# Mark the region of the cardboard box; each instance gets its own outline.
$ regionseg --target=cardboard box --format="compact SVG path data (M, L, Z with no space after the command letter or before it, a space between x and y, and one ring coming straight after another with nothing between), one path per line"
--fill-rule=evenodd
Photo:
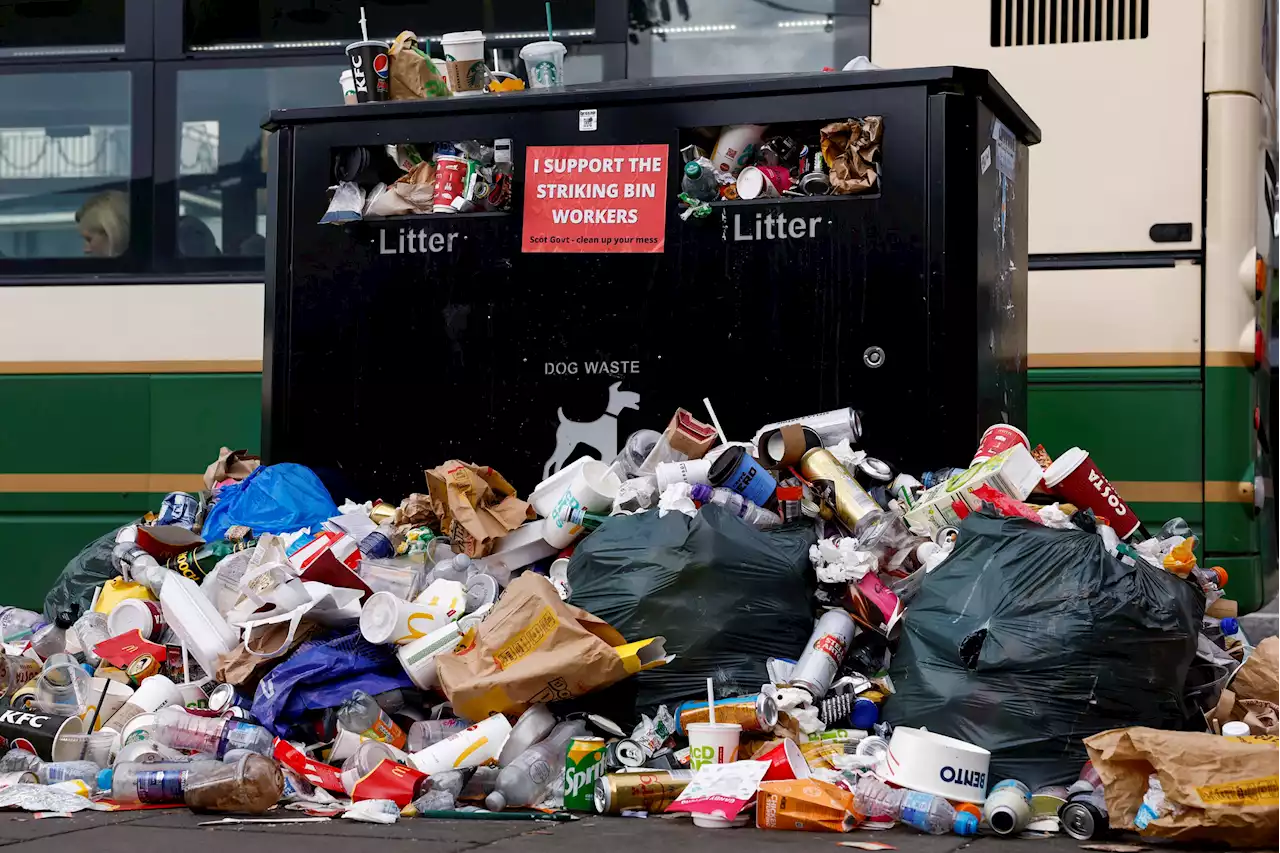
M914 506L905 515L906 521L913 529L926 532L930 535L946 527L959 525L961 517L953 508L953 502L960 499L971 511L981 507L981 501L972 492L983 485L989 485L1016 500L1026 500L1042 478L1042 470L1025 445L1017 444L997 455L981 462L924 492Z

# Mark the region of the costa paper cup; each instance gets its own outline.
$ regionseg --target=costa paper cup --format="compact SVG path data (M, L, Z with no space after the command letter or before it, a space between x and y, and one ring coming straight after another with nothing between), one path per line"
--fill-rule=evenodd
M421 772L431 774L476 767L491 760L496 760L512 728L506 717L500 714L496 714L448 738L409 756L409 764Z
M687 727L689 742L690 769L697 770L705 765L730 763L736 760L741 734L741 725L736 723L692 723Z
M557 548L567 547L584 532L584 528L560 518L563 512L581 507L591 512L599 512L611 508L621 485L620 478L605 464L597 460L589 460L580 470L562 494L556 505L543 524L543 537L547 543Z
M777 165L764 165L755 167L767 176L780 195L791 188L791 179L790 172L785 166Z
M710 158L714 168L719 171L736 175L751 162L756 148L763 138L766 129L765 125L740 124L726 126L722 130Z
M121 601L111 610L107 620L109 636L115 637L135 629L139 630L144 640L156 640L163 631L166 622L159 602L140 599L126 599Z
M787 738L772 749L755 759L770 762L770 767L761 781L804 779L809 777L810 769L797 744L791 738Z
M152 675L143 681L122 706L109 717L104 726L126 734L133 720L140 715L153 713L169 705L183 705L183 696L178 686L164 675Z
M1029 440L1022 431L1008 424L1000 423L989 426L983 434L978 448L971 462L970 467L979 462L997 455L1015 444L1021 444L1030 450Z
M1046 487L1077 507L1091 509L1097 517L1106 521L1122 539L1131 536L1141 525L1141 521L1100 471L1087 452L1078 447L1074 447L1059 456L1045 472L1044 479Z
M657 479L659 494L670 485L678 483L699 484L709 484L709 472L711 463L704 459L690 461L659 463L656 468L655 475Z
M991 752L970 743L916 728L899 726L893 730L885 760L889 782L897 786L935 795L951 800L981 804L985 801Z
M760 168L753 166L747 166L739 173L737 183L737 190L739 198L746 200L761 198L772 198L781 196L778 189L770 179Z
M485 84L485 67L483 62L485 39L484 33L480 31L447 32L441 38L443 49L448 67L448 77L450 89L457 95L480 94Z

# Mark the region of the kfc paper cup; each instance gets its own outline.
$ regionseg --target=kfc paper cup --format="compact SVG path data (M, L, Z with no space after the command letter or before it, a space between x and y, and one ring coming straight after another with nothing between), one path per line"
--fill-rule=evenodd
M355 93L359 103L389 100L389 82L390 66L389 45L385 42L373 40L355 42L347 46L346 51L350 64Z
M786 738L776 746L756 759L769 762L770 766L762 781L802 779L808 778L810 774L810 769L797 744L791 738Z
M767 175L757 167L748 166L739 173L737 183L737 191L739 198L746 200L780 197L777 188Z
M705 765L730 763L736 760L741 734L741 725L734 723L690 723L688 727L690 769L697 770Z
M568 547L585 529L562 518L565 512L580 508L593 512L601 512L611 507L621 485L619 478L604 463L597 460L591 460L584 464L543 523L543 538L551 545L557 548Z
M490 760L496 760L511 730L511 724L504 715L496 714L446 739L409 756L409 764L421 772L431 774L476 767Z
M1104 519L1122 539L1131 536L1141 524L1140 520L1097 467L1087 452L1078 447L1074 447L1059 456L1045 472L1044 480L1046 487L1077 507L1091 509L1099 519Z
M479 31L446 32L441 38L442 46L448 66L448 77L450 89L457 95L480 94L485 84L485 66L483 61L485 40L484 32Z
M984 432L977 450L971 462L969 467L997 455L1015 444L1021 444L1031 450L1027 436L1020 430L1008 424L998 423L987 428Z

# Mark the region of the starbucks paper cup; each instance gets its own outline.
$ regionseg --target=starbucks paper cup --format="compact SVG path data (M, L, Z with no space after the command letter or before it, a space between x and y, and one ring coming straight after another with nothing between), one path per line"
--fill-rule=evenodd
M431 774L476 767L491 760L496 760L511 730L511 725L505 716L496 714L448 738L409 756L409 764L421 772Z
M734 723L691 723L688 727L690 769L696 770L708 764L721 764L730 763L736 760L741 734L741 725Z
M622 483L606 464L597 460L590 460L585 464L568 486L543 524L543 538L551 545L557 548L567 547L585 531L581 525L573 524L560 517L563 512L581 507L591 512L598 512L611 508Z
M358 102L354 79L354 73L351 69L347 69L340 74L339 80L343 96L344 104L353 104Z
M445 32L441 40L448 68L449 87L457 95L481 94L485 83L485 67L483 62L485 39L484 33L480 31Z

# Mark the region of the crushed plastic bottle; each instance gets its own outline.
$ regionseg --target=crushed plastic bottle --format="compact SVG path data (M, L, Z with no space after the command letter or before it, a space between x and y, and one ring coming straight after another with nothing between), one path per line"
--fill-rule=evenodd
M30 640L39 628L47 623L41 614L15 607L11 607L0 611L0 640L9 644L21 644Z
M1133 822L1135 827L1140 831L1146 828L1150 822L1175 812L1173 804L1169 803L1165 795L1157 774L1151 774L1148 779L1148 787Z
M156 742L164 746L194 752L207 752L221 759L231 749L242 748L267 756L271 754L274 738L269 731L258 725L230 718L204 717L189 714L183 707L169 706L158 711L155 733Z
M586 734L586 725L581 719L559 723L547 738L521 753L499 773L494 790L485 799L486 807L492 811L501 811L508 806L526 807L539 804L550 790L556 778L563 774L567 749L571 739Z
M859 810L869 818L890 818L898 820L923 832L937 835L953 832L962 835L975 835L978 828L978 820L970 812L958 812L945 798L906 789L892 788L870 774L860 779L855 788L855 800Z
M101 767L93 761L78 761L42 762L34 771L40 784L49 785L74 780L80 780L91 784L96 783Z
M405 733L380 706L372 696L362 690L355 690L350 698L340 706L338 713L338 725L345 730L357 735L390 744L398 749L405 748L407 738Z
M64 652L66 648L66 631L72 627L75 620L71 613L59 612L53 623L45 623L34 631L31 638L32 649L42 660L46 660L56 654Z
M111 634L108 627L106 615L95 611L91 611L82 615L72 627L86 663L96 668L101 662L100 658L93 650L96 645L110 638Z

